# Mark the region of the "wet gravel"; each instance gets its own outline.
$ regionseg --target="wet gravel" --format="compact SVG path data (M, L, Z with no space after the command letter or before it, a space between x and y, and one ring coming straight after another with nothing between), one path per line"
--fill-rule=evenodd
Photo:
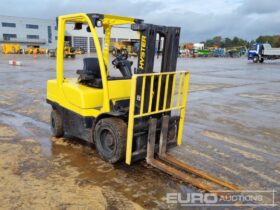
M29 209L49 207L57 209L73 208L92 209L202 209L198 207L182 207L178 204L166 204L166 193L179 192L185 195L189 192L197 192L198 190L152 168L146 165L144 161L136 163L130 167L123 164L111 165L99 159L93 146L82 141L68 136L58 139L51 137L49 126L50 107L46 103L46 81L55 77L55 59L39 56L34 60L32 56L24 55L0 55L0 204L3 209ZM180 159L218 177L234 183L240 186L242 190L276 190L275 199L279 205L280 193L280 61L275 61L262 64L254 64L243 58L234 59L228 58L179 58L177 70L187 70L191 72L189 93L186 116L184 137L182 146L169 151ZM65 76L76 76L76 70L82 68L82 55L74 59L65 60ZM7 64L10 59L16 59L22 61L22 66L12 66ZM255 209L264 209L267 207L255 207ZM271 197L267 196L266 201L271 201ZM159 67L157 62L155 68Z

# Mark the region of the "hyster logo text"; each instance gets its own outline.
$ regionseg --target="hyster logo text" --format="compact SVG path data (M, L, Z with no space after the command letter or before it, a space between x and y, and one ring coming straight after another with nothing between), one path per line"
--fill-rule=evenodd
M146 36L142 36L141 45L140 54L140 58L139 67L140 69L144 69L145 56L146 44Z

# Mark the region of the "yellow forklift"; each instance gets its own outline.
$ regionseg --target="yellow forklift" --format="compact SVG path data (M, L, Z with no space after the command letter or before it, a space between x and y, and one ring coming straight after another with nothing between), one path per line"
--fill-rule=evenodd
M139 46L140 46L139 40L135 39L130 39L132 40L124 40L117 42L114 43L114 47L112 51L112 55L115 56L120 53L124 55L126 55L126 54L130 56L137 56L139 50Z
M75 58L76 54L79 54L74 47L71 47L69 41L65 41L64 44L64 57L67 58ZM51 57L56 57L57 53L57 49L49 49L48 52L48 56Z
M93 13L89 14L82 13L62 16L58 17L58 33L57 52L56 79L47 81L47 102L52 106L51 119L51 129L54 137L62 137L65 133L95 144L96 148L102 159L111 163L116 163L124 160L129 165L135 161L145 158L148 164L206 191L213 191L211 187L192 178L188 173L192 173L198 176L234 190L239 188L231 183L222 181L180 161L167 153L168 149L182 143L182 139L185 116L189 78L189 72L183 71L176 72L176 65L179 46L180 28L146 24L143 20L127 17ZM65 27L67 23L74 24L74 30L82 30L85 26L87 31L91 33L97 52L96 57L88 57L83 59L83 69L77 71L77 78L64 78L64 47ZM114 68L110 68L109 61L111 33L112 26L130 25L132 31L138 32L140 43L140 49L138 53L138 62L133 73L131 69L133 64L124 54L117 54L112 62ZM163 46L160 72L154 72L154 62L156 50ZM102 52L96 27L103 28L105 35L105 47ZM119 71L121 76L111 76L110 71ZM158 46L155 47L158 39Z

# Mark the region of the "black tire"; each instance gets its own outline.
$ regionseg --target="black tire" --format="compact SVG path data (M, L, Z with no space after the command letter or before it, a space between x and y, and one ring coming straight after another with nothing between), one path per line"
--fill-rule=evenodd
M94 139L96 147L102 159L110 163L116 163L124 159L125 155L126 142L127 134L127 127L126 123L122 120L118 118L104 118L106 119L101 119L96 125L94 131Z
M53 136L58 138L63 136L64 134L63 124L63 120L61 114L56 110L52 110L51 115L51 128Z
M71 55L71 58L75 58L75 55Z
M253 58L253 62L256 63L260 62L259 61L259 57L258 56L254 56Z
M258 61L261 63L265 62L264 61L264 58L262 58Z

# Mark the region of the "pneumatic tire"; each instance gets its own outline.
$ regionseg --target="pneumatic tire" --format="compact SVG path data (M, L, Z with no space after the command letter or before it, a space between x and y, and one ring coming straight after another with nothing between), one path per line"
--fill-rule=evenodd
M98 121L95 127L94 132L94 139L96 147L97 150L102 159L110 163L116 163L124 159L125 155L126 144L127 132L127 124L122 120L118 118L106 118L99 121Z
M262 58L258 61L261 63L265 62L264 61L264 58Z
M253 58L253 62L256 63L260 62L259 61L259 57L258 56L254 56Z
M51 115L51 128L53 136L58 138L63 136L64 134L63 124L63 120L61 114L56 110L52 110Z

